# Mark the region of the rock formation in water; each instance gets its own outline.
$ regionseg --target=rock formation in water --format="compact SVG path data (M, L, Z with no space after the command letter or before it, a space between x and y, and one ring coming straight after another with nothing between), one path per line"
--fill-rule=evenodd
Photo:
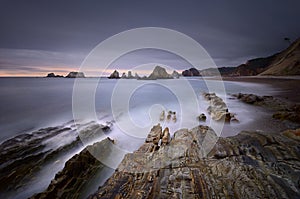
M133 76L131 71L128 71L128 73L127 78L130 79L134 79L136 77Z
M103 164L92 155L91 155L91 151L93 151L92 153L97 153L101 155L109 155L110 143L113 143L113 140L107 138L99 142L95 143L92 145L88 146L78 154L77 154L67 161L63 170L57 173L46 190L43 192L35 195L31 197L32 199L55 198L82 198L82 193L84 188L89 185L89 180L93 178L97 173L105 168L105 165Z
M59 158L65 154L76 150L82 146L80 137L86 140L96 138L102 135L110 130L109 126L100 125L93 122L81 125L69 125L73 123L72 121L67 127L60 126L44 128L34 132L26 134L22 134L3 142L0 146L0 198L11 196L9 195L15 196L15 190L23 190L27 187L37 183L38 177L36 176L40 170L50 164L55 164L54 162L59 160ZM57 137L72 137L72 140L56 147L52 146L56 144ZM78 135L76 128L81 129Z
M172 74L172 77L175 78L179 78L180 76L180 75L175 69Z
M200 72L195 68L191 68L187 70L185 70L182 72L182 76L200 76Z
M216 137L214 131L205 126L196 127L190 130L183 129L176 132L169 143L158 145L157 140L161 135L162 131L160 125L153 128L145 142L137 151L127 154L115 172L98 191L90 196L89 199L124 198L243 198L300 198L300 150L299 131L280 134L275 134L244 131L234 137L220 138L218 140L206 157L203 154L203 147L212 144Z
M134 75L135 79L140 79L140 75L139 77L138 73L135 73L135 77Z
M209 101L210 105L207 109L208 112L213 120L218 121L224 121L228 123L233 120L235 121L237 120L234 115L228 111L228 108L225 102L219 97L214 93L203 93L203 97L208 101Z
M50 78L59 77L64 77L61 75L56 75L53 73L48 73L46 77L52 77Z
M266 107L267 108L274 111L273 118L281 120L285 120L290 121L294 123L300 124L300 104L290 104L281 100L278 99L271 96L259 96L252 94L246 94L241 93L237 94L232 95L242 101L249 104Z
M113 70L115 71L107 78L112 79L119 79L120 78L119 73L117 70Z
M163 79L171 79L173 78L172 75L168 74L165 68L158 66L156 66L153 71L149 76L148 78L145 78L150 80Z
M71 72L65 77L68 78L84 78L85 76L83 72Z
M127 79L126 73L124 72L123 71L121 78L123 79Z

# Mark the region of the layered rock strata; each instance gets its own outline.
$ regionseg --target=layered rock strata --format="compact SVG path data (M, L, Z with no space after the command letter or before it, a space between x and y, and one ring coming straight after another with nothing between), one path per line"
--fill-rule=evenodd
M161 132L161 128L157 125L150 133L144 144L138 150L133 153L127 154L115 172L98 191L89 197L93 199L99 198L103 199L108 198L300 198L300 141L290 136L285 136L286 133L277 135L264 133L252 132L242 132L236 136L225 138L219 138L207 156L203 156L203 152L210 140L217 137L213 130L205 126L199 126L190 130L184 129L175 132L174 136L168 144L160 146L156 150L152 150L151 144L156 146L156 140ZM293 133L294 136L298 137L298 133Z

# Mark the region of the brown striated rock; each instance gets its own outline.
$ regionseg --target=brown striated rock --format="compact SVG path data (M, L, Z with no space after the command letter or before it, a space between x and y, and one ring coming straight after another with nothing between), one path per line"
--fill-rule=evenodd
M167 145L168 144L170 140L170 136L169 129L170 128L166 127L163 132L163 135L161 141L161 145L164 146L162 145Z
M208 113L210 114L212 119L216 121L224 121L228 123L231 121L233 114L229 113L228 110L226 103L219 97L214 93L203 93L204 98L210 102L210 105L207 109Z
M253 132L242 132L236 136L225 138L220 138L206 157L202 157L204 146L217 137L213 130L205 126L199 126L190 130L186 129L182 129L176 132L168 145L164 146L153 152L137 151L126 155L116 171L96 193L92 194L89 198L99 198L103 199L108 198L300 198L300 189L299 185L300 177L300 140L292 139L282 134L272 134Z

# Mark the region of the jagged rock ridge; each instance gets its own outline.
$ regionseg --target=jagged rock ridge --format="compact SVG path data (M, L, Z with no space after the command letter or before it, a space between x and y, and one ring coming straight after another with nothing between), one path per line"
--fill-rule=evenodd
M151 142L146 142L140 149L133 153L127 154L111 178L94 194L89 197L90 198L180 198L300 198L300 189L299 185L300 177L300 140L292 137L299 137L299 129L296 133L291 132L277 135L264 133L252 132L242 132L236 136L225 138L220 138L207 157L203 157L203 147L210 142L204 142L208 135L210 141L216 139L216 135L210 128L203 126L199 126L191 130L183 129L176 132L168 145L151 147ZM157 127L153 130L161 132L161 128Z

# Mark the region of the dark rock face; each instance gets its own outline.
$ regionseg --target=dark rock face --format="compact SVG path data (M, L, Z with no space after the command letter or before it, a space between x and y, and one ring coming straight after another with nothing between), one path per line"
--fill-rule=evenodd
M184 76L200 76L200 72L195 68L190 68L190 69L183 71L182 74Z
M46 77L64 77L61 75L56 75L53 73L49 73L49 75L48 73Z
M120 78L119 73L117 70L113 70L115 71L107 78L112 79L119 79Z
M82 193L82 189L88 184L88 180L94 176L98 172L104 168L105 166L93 156L91 155L90 150L97 151L101 153L106 154L105 150L109 149L108 145L111 141L112 144L114 142L108 138L87 147L82 151L74 156L69 160L67 161L63 170L56 174L55 178L51 182L47 189L43 192L35 195L31 199L38 198L79 198Z
M148 78L145 78L150 80L163 79L172 79L173 77L169 74L167 72L165 68L158 66L156 66L153 71L149 76Z
M65 77L68 78L84 78L85 76L83 72L71 72Z
M300 141L284 134L270 134L254 132L242 132L237 136L225 138L219 138L216 144L207 156L203 157L203 148L208 142L207 141L216 138L215 133L209 128L202 125L191 130L183 129L175 132L174 136L168 144L160 146L157 150L144 150L145 146L150 144L147 141L140 149L133 153L127 154L115 172L97 192L88 198L99 198L103 199L108 198L300 198L300 189L299 185L300 177ZM155 130L162 131L157 126ZM210 139L203 141L208 136ZM298 134L295 133L296 138Z

